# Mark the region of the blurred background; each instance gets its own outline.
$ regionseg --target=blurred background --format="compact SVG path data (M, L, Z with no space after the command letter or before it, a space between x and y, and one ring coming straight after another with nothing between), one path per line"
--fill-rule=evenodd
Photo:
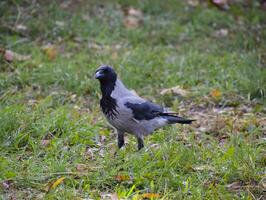
M1 22L0 31L1 51L10 50L22 56L18 59L12 59L12 64L4 62L9 60L1 57L1 88L7 88L14 82L19 86L36 84L43 87L57 87L83 94L95 92L90 79L96 67L103 63L109 64L115 67L131 87L136 86L143 89L143 93L156 94L156 89L178 85L192 90L193 94L199 93L201 96L210 92L209 90L215 88L220 90L226 94L237 93L249 99L258 98L265 98L265 66L266 62L265 47L265 2L253 0L209 0L165 1L84 1L80 0L72 1L24 1L13 0L9 1L1 1ZM19 75L15 73L9 71L16 71Z

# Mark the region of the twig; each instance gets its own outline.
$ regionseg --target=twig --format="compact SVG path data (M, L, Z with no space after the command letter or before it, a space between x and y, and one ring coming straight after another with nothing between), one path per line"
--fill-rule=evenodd
M12 3L15 4L16 8L17 6L17 10L18 14L16 20L14 24L14 27L16 27L16 25L17 25L19 20L21 16L21 11L19 5L13 0L12 1Z
M4 24L1 22L2 25L0 25L0 29L3 28L3 29L7 29L9 31L17 34L24 37L28 37L28 35L24 33L19 31L13 27L8 25Z

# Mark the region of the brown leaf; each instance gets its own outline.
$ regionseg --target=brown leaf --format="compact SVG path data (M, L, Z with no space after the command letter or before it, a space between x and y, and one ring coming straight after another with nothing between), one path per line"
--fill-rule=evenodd
M127 17L126 17L124 21L124 26L127 28L131 29L139 27L141 23L141 20L137 18L133 17L129 17L131 16Z
M132 7L128 9L128 15L140 17L142 17L142 15L143 15L141 10L136 9Z
M41 140L41 145L45 147L46 147L50 144L51 140L49 139L45 139Z
M237 182L234 182L230 184L226 185L227 188L233 190L237 190L241 188L242 186L242 185L239 181L235 181Z
M216 31L215 31L214 35L218 38L223 38L227 36L228 36L229 31L227 30L229 29L220 29Z
M55 59L58 53L58 52L57 48L53 45L48 45L46 46L45 46L42 48L44 51L49 60L51 60Z
M126 28L133 29L138 27L142 24L143 20L143 14L141 10L131 7L126 9L125 10L125 14L126 16L123 23Z
M111 194L110 198L112 199L110 200L119 200L117 193L112 193L114 194Z
M87 170L87 166L84 164L77 164L76 166L76 170L79 172L85 172Z
M23 61L31 59L31 56L29 55L21 55L14 52L10 50L5 50L4 55L4 59L7 61L11 62L15 60L19 61Z
M10 189L10 181L7 180L2 182L3 189L7 190Z
M46 184L43 190L46 192L48 192L52 189L55 189L58 185L62 184L65 178L66 177L60 177L60 178L56 180L50 181Z
M63 21L56 21L55 24L60 27L64 27L65 26L65 22Z
M116 179L119 183L120 182L131 180L131 177L128 175L118 175L115 177L115 181Z
M142 18L143 16L143 15L142 11L133 7L128 7L130 8L125 9L125 15L128 16L135 16L137 18Z
M52 184L51 189L54 189L64 181L65 177L61 177L58 179Z
M187 0L187 4L190 6L195 7L199 5L199 0Z
M5 61L6 60L11 62L12 60L13 62L14 57L14 53L12 51L8 50L6 50L4 54Z
M212 3L219 8L224 10L228 10L229 8L228 0L211 0L211 4Z
M213 98L220 98L222 94L220 90L216 89L215 89L210 92L210 96Z
M27 27L26 26L22 24L18 24L16 27L16 29L22 31L26 31L27 29Z
M194 167L193 168L194 170L199 171L215 171L215 170L212 166L206 165L202 165Z
M160 198L160 194L152 193L145 193L141 195L143 199L144 198L152 199L156 198Z
M189 92L181 87L182 86L175 86L175 87L164 89L159 93L162 95L169 94L173 94L183 96L187 96Z

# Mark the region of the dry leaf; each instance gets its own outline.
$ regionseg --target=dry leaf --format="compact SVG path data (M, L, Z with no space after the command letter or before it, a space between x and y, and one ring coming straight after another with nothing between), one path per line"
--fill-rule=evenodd
M237 190L241 188L242 186L240 182L234 182L225 186L228 187L226 188L233 190Z
M211 4L212 3L219 8L224 10L228 10L229 8L228 0L211 0Z
M188 0L187 2L189 6L195 7L199 5L199 0Z
M47 139L43 139L42 141L41 139L41 145L45 147L46 147L50 144L51 140Z
M61 177L55 181L51 186L51 189L54 189L64 181L65 177Z
M119 183L120 182L131 180L131 177L128 175L118 175L115 177L115 181L116 179Z
M162 95L169 94L173 94L182 96L186 96L188 95L188 91L184 89L180 86L175 86L175 87L164 89L159 93Z
M112 193L114 194L111 194L110 198L111 196L111 200L119 200L117 193Z
M210 96L213 98L220 98L222 95L221 91L217 89L215 89L210 92Z
M210 171L215 171L215 170L212 166L206 165L201 165L199 166L193 167L194 170L199 171L205 171L203 170Z
M130 29L139 27L142 24L143 20L143 14L141 10L136 9L132 7L131 7L127 9L126 8L125 13L126 16L124 20L124 25L125 27Z
M11 62L15 60L19 61L23 61L31 59L31 56L29 55L21 55L14 52L10 50L5 50L4 53L4 59L7 61Z
M43 190L46 192L48 192L52 189L54 189L60 184L64 181L65 177L60 177L60 178L54 181L54 180L48 182L44 188Z
M52 60L56 58L58 51L57 53L57 48L55 46L51 45L46 45L48 46L45 46L42 48L47 56L49 60Z
M18 24L16 27L17 30L26 31L27 29L27 27L26 26L22 24Z
M65 26L65 22L63 21L56 21L55 23L56 25L61 27Z
M155 193L145 193L141 195L143 199L144 198L152 199L155 198L160 198L160 195Z
M11 51L10 50L6 50L4 54L4 56L5 60L9 61L13 61L14 57L14 53Z
M76 170L79 172L83 172L87 170L87 166L84 164L77 164L76 166Z
M125 14L130 16L134 16L140 18L144 17L143 16L143 14L141 10L131 7L127 9L126 10Z
M228 36L229 31L227 30L229 29L221 29L216 31L215 31L214 35L219 38L220 38Z
M130 29L139 27L139 26L141 22L142 21L137 18L133 17L128 16L130 17L126 17L124 21L124 25L125 27Z
M10 189L10 181L6 180L8 181L3 181L2 184L3 188L6 190Z

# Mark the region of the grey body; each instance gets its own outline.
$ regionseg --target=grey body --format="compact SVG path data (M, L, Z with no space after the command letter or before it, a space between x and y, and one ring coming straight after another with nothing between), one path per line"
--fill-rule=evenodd
M143 137L152 133L154 130L169 124L179 123L184 124L190 124L193 120L186 119L178 116L174 113L170 113L165 109L158 105L148 101L138 96L135 92L128 90L117 76L116 72L110 67L105 65L101 65L97 70L95 74L95 78L99 80L101 88L102 96L100 103L102 110L109 123L117 130L118 136L118 145L120 149L124 144L124 136L125 132L135 135L137 139L138 143L138 149L144 148Z
M119 79L117 79L114 90L112 91L111 96L112 97L117 100L117 116L118 117L114 118L107 117L107 119L111 125L121 132L125 132L136 135L138 137L142 137L152 133L154 130L166 125L167 124L167 120L165 118L161 117L157 117L153 119L149 120L138 120L134 118L133 114L131 109L124 105L128 102L135 103L137 104L146 102L147 101L138 96L133 92L127 89Z

